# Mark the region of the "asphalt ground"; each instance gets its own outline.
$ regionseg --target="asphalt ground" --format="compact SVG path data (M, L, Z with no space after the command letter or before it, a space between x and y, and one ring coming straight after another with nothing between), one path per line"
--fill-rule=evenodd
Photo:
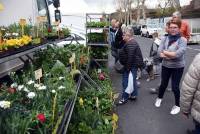
M153 87L157 87L160 81L160 77L156 77L156 79L146 82L147 76L144 71L144 73L139 81L141 82L140 87L138 93L138 97L136 101L128 101L125 105L116 106L116 111L119 117L118 128L116 131L116 134L186 134L186 129L194 129L192 118L187 119L180 113L177 115L171 115L170 113L171 109L175 102L173 92L171 91L166 91L164 97L163 102L160 108L155 108L154 103L157 95L150 94L149 88ZM110 75L113 83L113 87L116 93L120 93L119 97L116 101L116 104L121 97L122 87L121 74L117 73L113 67L114 65L114 60L112 56L109 56L109 63ZM200 52L200 45L191 45L193 46L188 46L186 56L186 66L184 72L186 72L195 55ZM152 39L149 39L141 37L135 37L141 48L144 57L148 57L149 55L151 44L153 43ZM169 86L170 88L170 83Z

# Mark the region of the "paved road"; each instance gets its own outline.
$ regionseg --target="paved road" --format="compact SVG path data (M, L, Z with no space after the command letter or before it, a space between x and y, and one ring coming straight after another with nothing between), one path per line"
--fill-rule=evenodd
M134 102L129 101L126 105L118 106L117 105L116 110L119 116L119 121L118 128L116 133L119 134L185 134L186 129L193 128L192 119L185 119L182 114L174 115L170 115L170 111L174 103L174 97L172 92L168 91L165 94L163 102L161 108L154 108L154 101L157 96L149 93L149 87L156 87L159 83L159 77L156 79L149 82L146 81L146 77L144 74L141 80L140 79L141 85L139 91L138 101ZM115 91L121 93L122 86L121 85L121 75L115 72L113 68L113 61L110 57L109 63L111 79L113 80L113 84ZM139 37L135 37L138 42L139 43L144 57L148 57L152 40L150 39ZM186 65L185 72L187 69L195 55L200 51L200 46L190 46L187 50L186 58L186 62L187 66Z

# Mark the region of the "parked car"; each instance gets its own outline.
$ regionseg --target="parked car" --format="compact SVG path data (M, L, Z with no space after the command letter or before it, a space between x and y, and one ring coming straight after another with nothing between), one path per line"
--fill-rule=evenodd
M154 37L153 36L154 33L158 33L163 29L159 27L158 27L155 25L142 25L141 28L141 36L144 36L148 38L150 37Z
M76 44L81 45L85 45L86 44L86 40L85 35L78 33L71 33L69 36L62 41L56 44L56 45L60 47L64 47L65 45Z
M134 25L133 28L135 36L136 35L141 35L141 25Z

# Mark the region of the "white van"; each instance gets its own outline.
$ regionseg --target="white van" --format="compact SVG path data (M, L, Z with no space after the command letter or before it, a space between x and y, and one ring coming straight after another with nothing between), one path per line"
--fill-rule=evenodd
M163 29L159 27L158 27L155 25L151 25L153 24L149 25L142 25L141 28L141 36L144 36L148 38L153 36L153 34L158 33Z

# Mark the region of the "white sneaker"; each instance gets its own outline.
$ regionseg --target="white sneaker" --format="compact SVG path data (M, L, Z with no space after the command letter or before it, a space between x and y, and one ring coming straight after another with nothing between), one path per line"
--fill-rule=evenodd
M174 115L179 113L180 111L180 107L179 107L175 105L176 106L173 106L171 111L170 114Z
M161 105L162 99L158 98L156 98L155 107L160 107Z

